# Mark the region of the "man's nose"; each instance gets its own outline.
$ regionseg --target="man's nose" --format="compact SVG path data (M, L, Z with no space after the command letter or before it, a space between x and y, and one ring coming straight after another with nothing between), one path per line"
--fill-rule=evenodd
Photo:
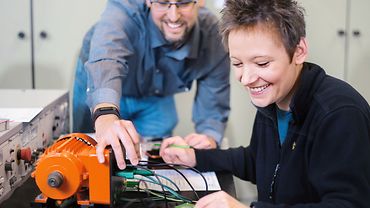
M179 19L181 15L178 8L175 4L171 4L168 9L167 12L167 17L168 17L170 21L175 22Z

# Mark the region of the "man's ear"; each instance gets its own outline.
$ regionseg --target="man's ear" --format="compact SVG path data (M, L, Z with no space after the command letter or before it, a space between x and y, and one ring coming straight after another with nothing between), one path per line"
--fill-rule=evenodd
M149 9L151 7L151 3L150 0L146 0L146 4Z
M308 45L305 37L302 37L299 43L298 44L294 54L294 59L296 64L301 64L306 60L308 53Z
M198 0L197 5L198 3L200 7L204 7L205 5L205 0Z

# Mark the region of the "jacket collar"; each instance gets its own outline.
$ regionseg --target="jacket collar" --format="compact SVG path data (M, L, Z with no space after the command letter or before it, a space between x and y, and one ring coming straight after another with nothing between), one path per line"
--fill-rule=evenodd
M303 122L314 100L314 96L321 84L326 75L325 71L322 68L315 64L309 63L305 63L299 81L299 87L293 96L290 106L296 121L299 123Z

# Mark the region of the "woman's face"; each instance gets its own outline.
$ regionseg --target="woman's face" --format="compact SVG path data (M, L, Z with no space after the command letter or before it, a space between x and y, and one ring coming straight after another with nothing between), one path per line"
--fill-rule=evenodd
M280 109L289 110L289 106L293 91L293 87L300 74L307 51L305 39L302 38L293 56L292 61L288 55L280 37L275 31L264 27L263 25L258 25L251 28L244 28L233 30L229 33L228 41L231 63L233 66L237 80L241 82L245 88L249 93L252 103L259 107L265 107L275 102Z

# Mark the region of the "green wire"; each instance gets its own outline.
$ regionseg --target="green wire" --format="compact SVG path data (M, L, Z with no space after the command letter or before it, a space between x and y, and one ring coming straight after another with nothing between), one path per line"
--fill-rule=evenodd
M134 179L145 182L152 183L157 185L162 186L171 193L174 198L171 197L167 199L169 199L173 201L180 202L194 203L197 201L194 201L183 196L170 187L151 177L149 176L157 175L155 176L160 177L168 181L173 185L177 188L176 189L180 191L179 187L172 180L165 176L157 174L149 170L145 170L143 171L139 170L135 169L137 170L126 171L128 172L122 171L120 171L116 173L116 175L125 178L129 178ZM162 199L166 199L167 197L158 193L149 190L148 188L144 189L137 187L141 190L143 190ZM140 200L136 199L132 199L121 197L120 196L120 200L124 201L135 202L140 202ZM140 175L146 178L147 178L151 180L147 180L140 178L135 177L134 175ZM158 198L154 198L151 200L159 200Z
M185 202L190 202L193 201L179 194L174 190L170 187L166 185L162 184L165 189L167 190L173 195L177 198L180 199ZM144 181L145 182L152 183L158 185L160 185L160 183L149 177L145 176L145 177L150 179L150 181L148 180L136 178L135 179Z
M134 199L122 197L120 197L118 198L122 201L129 202L141 202L141 200L139 199ZM155 200L155 201L164 199L161 197L152 197L148 198L150 197L146 198L147 199Z
M174 190L170 187L166 185L162 184L164 187L174 195L178 197L177 198L181 199L185 201L191 201L191 200L179 194ZM158 181L157 183L156 179L155 181L154 178L146 176L146 178L148 178L152 180L155 184L160 185ZM172 184L174 184L177 189L180 190L176 184L171 180L166 177L164 177L164 178L169 180ZM157 174L157 176L161 176L159 175ZM172 191L172 192L170 191L171 189Z
M162 184L164 188L170 192L172 194L176 196L178 196L178 198L181 198L179 194L175 193L177 192L175 191L170 187L169 187L166 185ZM157 184L155 185L160 185L158 182L154 180L150 178L148 179L150 179L152 180L150 180L135 178L135 179L150 183ZM145 177L147 178L149 177Z
M161 177L168 181L175 186L178 191L181 191L179 187L178 188L177 184L172 181L172 180L165 176L159 174L155 174L159 177Z
M162 195L149 190L146 190L147 192L153 195L161 198L164 199L164 196ZM179 202L184 202L184 200L174 198L170 197L168 197L166 198L172 201ZM187 201L191 203L194 201Z

